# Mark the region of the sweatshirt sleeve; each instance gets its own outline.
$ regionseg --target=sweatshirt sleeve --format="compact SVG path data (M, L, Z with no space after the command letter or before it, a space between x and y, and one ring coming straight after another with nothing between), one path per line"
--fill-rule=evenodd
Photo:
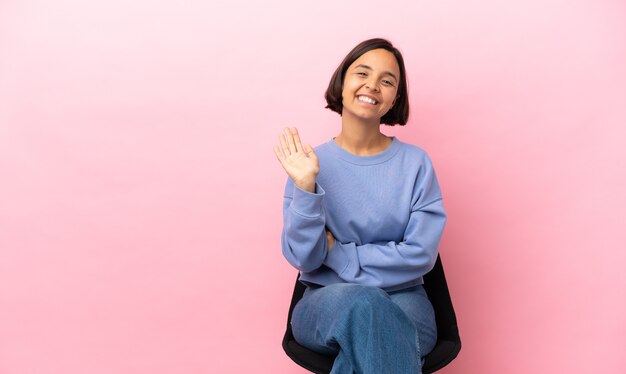
M346 282L375 286L385 288L412 281L428 273L433 267L436 261L439 243L446 223L446 216L439 186L431 161L427 158L416 179L411 202L411 211L402 242L393 241L368 243L357 245L353 242L343 243L336 241L327 256L324 264L331 268Z
M285 189L283 205L283 228L281 242L283 255L291 265L301 271L308 272L319 268L325 260L327 252L327 241L325 231L325 214L322 203L325 193L322 187L316 183L315 194L305 191L296 186L290 178L288 178Z

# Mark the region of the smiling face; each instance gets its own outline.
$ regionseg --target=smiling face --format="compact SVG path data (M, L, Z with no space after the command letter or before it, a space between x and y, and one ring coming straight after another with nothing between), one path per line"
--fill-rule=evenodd
M346 71L343 84L342 99L343 108L342 115L345 119L352 117L379 124L381 117L390 110L397 98L398 86L400 78L400 69L395 57L392 53L384 49L374 49L363 54L350 65Z

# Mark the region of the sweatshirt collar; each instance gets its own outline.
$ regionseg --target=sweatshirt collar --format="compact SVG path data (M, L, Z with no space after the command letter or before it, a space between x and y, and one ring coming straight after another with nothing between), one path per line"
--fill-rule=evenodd
M393 157L399 149L401 141L394 136L392 136L392 142L383 152L368 156L361 156L353 154L345 150L338 145L333 138L328 142L329 146L333 153L342 159L353 164L360 165L373 165L385 162Z

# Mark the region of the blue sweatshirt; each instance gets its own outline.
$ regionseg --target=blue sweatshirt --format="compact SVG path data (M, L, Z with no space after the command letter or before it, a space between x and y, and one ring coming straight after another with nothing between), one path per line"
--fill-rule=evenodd
M392 143L383 152L370 156L357 156L342 149L333 139L315 148L320 165L320 171L317 177L315 194L299 189L288 177L284 195L283 211L282 252L287 261L301 272L301 281L308 284L328 285L343 282L374 286L391 291L422 284L424 275L433 268L438 252L438 247L446 219L440 188L430 159L425 150L392 137ZM332 248L328 249L326 228L332 233L336 240Z

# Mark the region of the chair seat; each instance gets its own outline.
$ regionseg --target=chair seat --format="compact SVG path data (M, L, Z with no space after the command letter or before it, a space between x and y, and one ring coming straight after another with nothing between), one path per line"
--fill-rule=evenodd
M442 340L438 340L436 345L430 353L426 357L421 372L425 374L434 372L442 368L455 358L460 350L460 342L449 340Z
M334 360L334 356L325 355L308 349L298 344L295 340L292 340L287 343L286 351L289 350L288 355L299 365L316 373L329 373L332 368Z
M288 341L284 347L287 354L295 362L299 365L315 373L325 374L331 371L335 357L319 353L308 349L302 346L292 339ZM422 373L427 374L432 373L440 369L453 360L457 355L460 349L460 344L454 341L446 340L439 340L433 350L428 354L422 367Z

